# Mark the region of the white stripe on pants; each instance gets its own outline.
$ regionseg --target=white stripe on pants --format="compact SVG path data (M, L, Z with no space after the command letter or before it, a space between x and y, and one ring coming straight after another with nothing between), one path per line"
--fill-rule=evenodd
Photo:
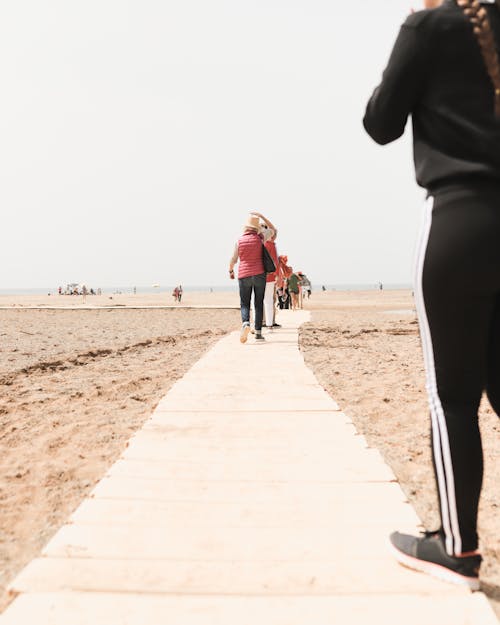
M449 555L460 555L462 546L457 511L453 469L445 415L438 392L434 359L434 350L425 305L422 280L427 245L432 223L433 197L427 200L424 222L420 238L420 244L416 255L415 278L415 299L419 321L426 374L432 425L432 444L436 470L437 486L439 491L441 507L441 517L445 536L446 550Z
M265 326L272 326L274 322L274 299L275 281L270 282L266 282L265 292L264 297L264 304Z

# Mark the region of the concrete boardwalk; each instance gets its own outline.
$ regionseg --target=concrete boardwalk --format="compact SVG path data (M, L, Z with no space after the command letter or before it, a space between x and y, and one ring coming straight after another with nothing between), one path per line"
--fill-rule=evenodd
M387 548L387 534L394 529L415 531L419 521L377 450L367 448L366 442L305 366L297 345L298 326L308 318L308 313L282 311L283 328L267 335L267 343L240 345L236 332L222 339L168 392L144 427L131 440L125 452L42 552L14 581L11 589L19 595L0 618L0 625L354 625L493 625L498 622L484 596L445 584L399 567L392 559Z

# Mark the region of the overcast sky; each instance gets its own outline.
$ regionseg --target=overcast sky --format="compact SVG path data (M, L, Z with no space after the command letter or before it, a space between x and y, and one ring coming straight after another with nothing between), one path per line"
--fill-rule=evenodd
M399 27L413 4L408 0L140 0L26 0L2 3L0 10L0 45L2 97L0 101L0 192L2 232L0 251L0 287L54 287L74 281L96 286L174 284L215 286L229 284L226 265L249 210L256 209L267 215L279 228L278 246L295 269L305 271L314 283L411 282L414 249L424 194L414 181L410 127L404 139L382 149L365 136L361 123L366 101L379 80Z

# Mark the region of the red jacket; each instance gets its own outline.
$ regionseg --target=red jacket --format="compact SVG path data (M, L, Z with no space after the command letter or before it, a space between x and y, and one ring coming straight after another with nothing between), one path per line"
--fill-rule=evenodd
M261 237L255 232L246 231L238 240L238 254L239 258L238 279L258 275L264 273L264 269L262 257L262 249L263 243Z
M268 240L265 244L266 248L270 254L274 262L276 268L278 268L278 259L276 246L274 241ZM276 272L267 274L266 282L272 282L276 281L276 276L277 276Z

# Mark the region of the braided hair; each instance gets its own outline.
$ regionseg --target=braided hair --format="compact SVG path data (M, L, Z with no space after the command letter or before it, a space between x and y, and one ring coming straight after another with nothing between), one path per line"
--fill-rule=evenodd
M500 62L495 40L486 9L480 4L479 0L457 0L457 4L461 7L463 11L473 26L473 31L477 39L480 49L488 74L493 85L495 97L495 116L500 118ZM500 0L495 0L497 8L500 8Z

